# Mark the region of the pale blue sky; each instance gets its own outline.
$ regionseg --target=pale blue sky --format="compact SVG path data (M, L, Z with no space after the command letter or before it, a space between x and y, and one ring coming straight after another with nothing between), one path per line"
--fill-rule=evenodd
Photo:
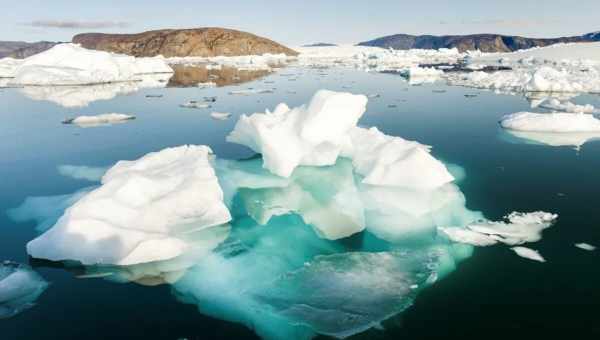
M395 33L424 34L449 34L492 33L515 34L536 37L547 37L578 34L600 30L600 0L506 0L498 1L474 0L362 1L348 0L344 1L310 0L301 1L241 0L194 1L186 0L106 0L102 1L48 0L0 0L2 11L0 23L0 40L56 40L67 41L78 32L137 32L152 29L214 26L240 29L271 38L284 44L295 45L320 41L342 43L353 43Z

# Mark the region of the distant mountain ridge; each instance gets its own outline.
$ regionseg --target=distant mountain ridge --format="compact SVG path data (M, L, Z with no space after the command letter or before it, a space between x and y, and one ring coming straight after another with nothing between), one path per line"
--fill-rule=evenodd
M25 58L30 56L44 51L58 44L58 42L41 41L32 43L28 42L18 41L0 41L0 58L9 57L20 59Z
M358 46L371 46L403 50L412 49L427 49L456 48L461 52L472 50L479 50L483 52L508 52L535 47L542 47L560 43L593 42L600 41L600 31L579 36L575 36L554 38L532 38L494 34L451 35L440 36L428 35L416 35L399 34L382 37L372 40L359 43Z
M168 57L182 57L195 56L202 57L225 56L259 55L267 53L278 54L283 53L287 55L296 56L297 52L274 41L245 32L230 29L207 27L207 28L155 30L136 34L120 34L86 33L76 35L73 39L73 43L78 43L85 48L119 53L142 57L161 55Z

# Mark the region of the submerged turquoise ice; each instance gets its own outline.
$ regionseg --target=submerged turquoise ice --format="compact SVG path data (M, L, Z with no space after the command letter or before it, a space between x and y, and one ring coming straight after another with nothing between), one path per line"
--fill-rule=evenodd
M451 243L437 236L436 227L449 225L461 226L478 219L482 215L466 209L464 196L455 184L448 184L432 192L420 194L395 187L377 187L361 183L361 176L354 173L350 160L340 159L334 166L298 168L290 178L280 178L262 168L262 158L257 157L246 160L215 160L217 174L233 219L230 224L206 229L185 236L192 247L186 254L172 260L129 266L90 266L79 277L102 277L119 282L133 281L144 285L171 284L173 294L183 302L195 304L202 313L225 320L242 323L268 339L308 339L317 334L325 334L343 338L375 326L410 306L420 290L453 271L457 263L473 253L470 246ZM17 220L34 219L41 230L54 223L68 205L74 203L88 188L69 195L29 198L19 207L10 211L10 215ZM329 239L343 228L351 230L352 237L333 240Z

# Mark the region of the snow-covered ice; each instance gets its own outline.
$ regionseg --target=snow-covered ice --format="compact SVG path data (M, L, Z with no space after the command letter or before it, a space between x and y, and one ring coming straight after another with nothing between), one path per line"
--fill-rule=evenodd
M4 262L0 264L0 319L9 318L21 312L34 306L36 301L39 297L46 289L48 285L47 281L34 271L30 267L10 262Z
M569 101L562 101L556 98L550 98L543 101L537 105L538 107L556 111L571 113L581 113L600 114L600 110L595 108L593 105L589 104L581 105L573 103Z
M4 73L13 77L9 84L16 85L83 85L109 83L128 81L136 81L139 75L153 73L170 73L174 72L167 64L162 57L140 58L101 51L89 50L76 44L67 43L59 44L48 50L22 60L16 67L14 62L0 61L3 66L13 64L14 68Z
M236 124L235 128L227 137L227 141L245 145L263 156L264 167L273 173L283 177L289 177L295 168L301 165L314 166L321 166L334 164L344 145L348 143L348 131L356 125L366 108L367 98L362 95L355 95L348 93L320 90L313 97L309 105L291 109L285 104L279 104L273 112L257 113L248 116L243 114Z
M222 201L223 195L210 161L211 150L207 147L190 145L166 149L146 155L136 161L120 161L102 177L102 185L84 196L66 210L55 225L45 233L27 244L27 252L33 257L57 261L72 260L87 264L106 264L127 265L171 259L184 253L190 247L186 239L195 231L227 223L231 218L228 210Z
M135 119L136 117L132 115L117 113L105 113L107 114L89 115L84 115L66 119L63 122L63 124L72 124L77 125L83 127L92 127L109 124L115 123L119 123Z
M516 131L539 132L562 133L573 133L600 132L600 120L591 114L579 113L545 113L519 112L502 117L500 124L503 128Z

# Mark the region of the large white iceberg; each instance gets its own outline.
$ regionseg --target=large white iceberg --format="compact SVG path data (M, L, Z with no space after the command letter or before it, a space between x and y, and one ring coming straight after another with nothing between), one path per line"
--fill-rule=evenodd
M309 105L290 109L283 103L278 105L274 112L256 113L250 116L243 115L227 138L228 141L245 145L263 156L265 168L277 175L288 178L297 166L323 166L335 164L339 155L352 159L356 172L364 176L363 183L367 184L395 186L431 190L450 182L454 179L443 164L429 154L429 147L397 137L386 136L375 128L368 129L356 127L359 119L365 111L367 99L364 95L354 95L349 93L320 90L314 96Z
M52 228L27 244L27 252L33 257L57 261L72 260L87 264L106 264L127 265L171 259L184 253L190 247L186 239L196 231L226 223L231 219L228 209L224 204L222 192L209 159L211 151L207 146L189 146L170 148L148 154L138 160L117 162L103 177L101 186L87 194L68 209Z
M0 263L0 319L11 317L33 306L38 297L47 289L48 283L42 277L27 266L8 262Z
M13 85L84 85L109 83L138 80L139 75L153 73L172 73L173 71L162 57L144 58L139 58L102 51L88 50L76 44L59 44L48 50L25 59L16 66L8 75L15 77L9 83Z
M289 177L295 168L302 165L311 166L321 166L334 164L342 149L348 142L348 132L355 126L365 110L367 99L365 95L355 95L348 93L320 90L314 96L308 106L302 106L291 109L286 105L282 103L272 112L258 113L248 116L242 114L233 131L227 137L228 141L248 146L254 151L263 155L264 167L268 169L273 173L283 177Z

